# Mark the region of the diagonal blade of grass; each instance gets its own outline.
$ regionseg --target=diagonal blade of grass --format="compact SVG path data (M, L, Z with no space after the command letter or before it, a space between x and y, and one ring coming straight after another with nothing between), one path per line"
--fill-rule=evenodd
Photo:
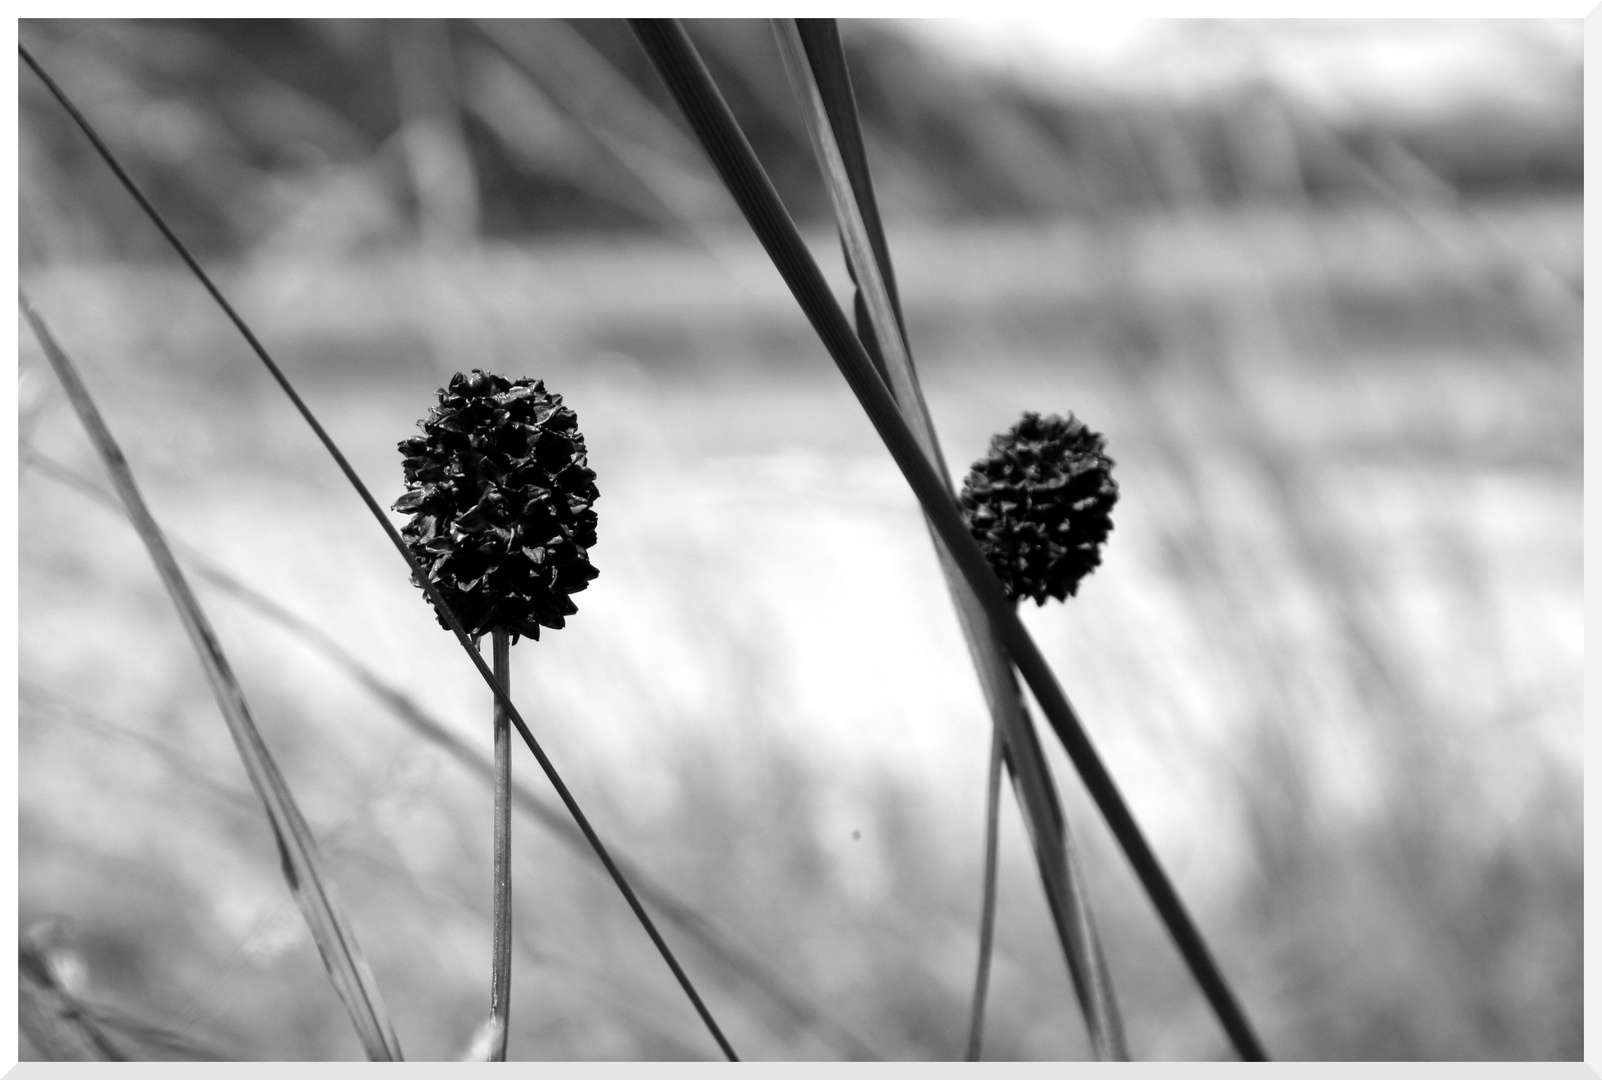
M321 628L245 582L178 537L167 536L181 562L195 574L258 615L284 628L349 676L414 733L431 742L488 783L493 777L493 765L404 691L379 674ZM616 858L639 894L664 916L771 1003L786 1020L812 1028L847 1055L860 1060L881 1060L881 1056L861 1038L807 1000L806 995L781 973L726 937L715 925L628 859ZM511 794L514 806L580 853L590 851L587 841L570 817L514 777ZM21 456L23 467L81 494L106 509L119 513L120 506L115 497L87 478L24 444Z
M96 737L114 740L141 751L159 761L170 777L211 795L218 803L253 815L259 805L251 792L217 780L206 762L161 739L104 719L83 703L27 679L19 680L19 700L49 718L48 723L70 725ZM606 973L583 966L584 960L557 949L535 947L524 934L515 939L514 948L532 965L561 965L568 994L603 995L609 1005L676 1051L679 1058L695 1053L673 1031L663 1027L646 1002L635 1000L620 983ZM486 917L479 888L465 889L455 878L445 881L418 878L410 869L365 848L360 842L341 844L339 836L348 829L337 826L328 830L328 850L389 878L397 898L407 894L424 906L418 910L429 915L448 909L475 918ZM96 1007L103 1017L108 1010Z
M893 272L869 177L848 71L833 20L779 20L773 21L782 56L794 82L810 136L833 203L857 296L858 337L873 341L896 402L931 466L942 476L949 476L912 362L900 309L892 292ZM1048 900L1097 1056L1103 1060L1128 1058L1121 1021L1072 847L1067 842L1067 826L1017 693L1010 663L940 538L930 530L981 681L1004 692L991 694L994 727L1009 744L1030 743L1027 748L1007 755L1024 815L1030 822ZM988 965L988 933L981 933L980 988ZM1021 783L1016 773L1019 760L1031 771ZM974 1033L982 1018L976 989ZM994 873L993 851L986 856L987 875ZM989 802L991 822L986 835L993 835L994 802ZM993 896L993 883L987 880L985 896Z
M946 483L928 462L844 314L682 27L675 20L631 20L635 33L750 224L889 450L1063 745L1240 1056L1261 1060L1262 1048L1194 924L1041 653L1022 624L966 528Z
M641 903L503 687L478 652L463 625L422 570L392 522L342 452L250 328L124 168L87 119L20 41L19 54L79 127L120 182L230 320L318 438L407 565L413 581L417 582L472 664L506 710L507 715L585 837L723 1053L732 1061L738 1057Z
M76 370L27 299L19 294L20 306L80 420L104 462L128 516L143 541L199 657L250 780L265 809L280 853L282 870L321 955L335 989L347 1009L368 1057L374 1060L401 1060L401 1051L373 975L323 866L316 842L270 752L259 733L224 652L141 495L126 460Z
M813 76L807 112L837 211L857 293L859 338L875 341L897 402L939 476L950 476L913 365L886 240L875 197L845 57L834 19L795 20L794 42L801 45L811 66L798 69ZM988 627L976 599L935 534L936 547L976 665L985 681L1007 690L992 713L1023 748L1005 757L1037 841L1052 846L1052 856L1041 861L1051 903L1095 1048L1102 1058L1127 1059L1122 1023L1073 844L1051 778L1020 697L1004 647ZM1022 761L1032 775L1019 787L1017 763Z
M983 1029L992 955L997 893L997 869L999 841L1000 778L1005 750L1005 739L1001 726L997 723L993 728L990 761L987 769L985 850L978 958L972 999L968 1042L964 1059L971 1062L980 1060Z

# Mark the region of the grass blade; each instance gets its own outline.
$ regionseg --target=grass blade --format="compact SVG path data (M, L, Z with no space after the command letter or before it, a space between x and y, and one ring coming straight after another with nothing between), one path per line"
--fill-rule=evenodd
M172 548L191 572L260 616L296 636L359 685L413 733L431 742L487 783L493 782L494 766L460 736L319 627L241 579L177 537L168 536ZM618 862L641 897L763 998L785 1020L816 1031L847 1056L859 1060L881 1060L881 1055L859 1036L812 1003L785 976L726 937L713 923L638 866L618 855ZM574 852L591 852L585 837L566 813L514 778L510 791L513 807L566 843ZM21 456L23 465L115 512L119 505L114 496L73 470L25 445Z
M217 638L138 489L127 462L75 368L24 296L19 295L21 309L106 467L129 518L146 547L201 662L252 785L264 807L280 853L281 868L320 953L335 990L344 1003L369 1059L401 1060L401 1050L372 973L324 868L314 837L249 712L246 701Z
M683 969L567 787L498 680L478 652L462 624L419 565L384 510L263 345L111 151L87 119L20 41L19 54L73 119L108 166L242 336L318 438L407 565L412 579L420 584L436 612L449 627L472 664L506 710L507 715L663 959L722 1052L732 1061L738 1058Z
M835 212L856 292L858 337L876 345L877 360L902 413L931 466L942 476L949 476L910 354L900 307L892 291L893 273L870 179L844 56L833 20L774 20L781 53L791 76ZM1029 820L1049 904L1096 1055L1102 1059L1122 1060L1128 1056L1114 991L1108 980L1100 943L1074 860L1056 855L1067 841L1067 825L1039 753L1006 755L1016 781L1016 763L1022 759L1031 773L1028 784L1016 788L1023 814ZM987 628L972 592L956 569L937 533L932 535L980 680L1013 692L993 695L992 719L998 735L1010 743L1033 742L1033 731L1020 704L1006 651ZM982 1019L982 996L988 965L989 922L981 931L981 952L969 1049L972 1054ZM994 851L987 845L986 874L995 873ZM985 896L993 899L993 881L986 880ZM985 920L992 914L987 898Z
M964 524L946 483L928 462L891 395L833 297L826 282L682 27L675 20L630 20L636 34L750 224L881 437L977 599L992 628L1006 648L1068 754L1240 1056L1250 1060L1265 1058L1262 1047L1217 965L1050 668L1010 604Z
M1005 744L1002 728L999 724L994 727L989 766L987 770L985 856L978 959L971 1005L969 1035L965 1059L971 1062L980 1060L983 1028L992 954L997 892L997 870L1000 781Z

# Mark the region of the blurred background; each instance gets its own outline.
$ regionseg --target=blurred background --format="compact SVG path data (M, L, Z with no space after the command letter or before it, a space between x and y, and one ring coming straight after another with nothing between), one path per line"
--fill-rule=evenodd
M1069 603L1023 612L1273 1056L1317 1059L1579 1059L1581 1050L1581 23L1387 22L844 22L841 26L919 370L948 460L961 474L1024 409L1075 414L1106 435L1122 493L1102 567ZM567 629L513 649L512 691L536 734L642 890L735 1047L747 1058L960 1057L976 956L988 719L915 500L622 23L605 21L21 21L20 38L80 105L267 344L383 503L402 493L397 450L455 370L541 377L577 411L600 487L599 574ZM30 72L19 71L20 281L87 379L220 633L262 729L318 835L411 1059L460 1058L486 1014L489 948L490 698L363 507L267 375ZM19 340L19 908L22 1058L353 1059L362 1054L281 877L267 827L171 606L32 337ZM510 1052L513 1058L712 1058L718 1053L627 908L571 833L532 759L514 765L534 802L513 823L517 947ZM1062 754L1053 756L1137 1058L1227 1058L1229 1047ZM987 1058L1078 1059L1090 1051L1013 801L1006 796ZM839 296L850 297L822 186L767 22L691 21L687 27Z

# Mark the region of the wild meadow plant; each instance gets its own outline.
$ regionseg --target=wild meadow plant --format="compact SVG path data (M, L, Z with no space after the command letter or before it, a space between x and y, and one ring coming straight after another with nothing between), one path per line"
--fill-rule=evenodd
M495 784L496 763L483 757L472 744L388 676L358 656L321 627L245 581L197 547L167 533L167 539L182 564L214 588L273 625L282 628L347 676L400 724L491 785ZM788 975L729 936L701 910L654 877L645 867L616 853L615 857L628 881L646 903L717 961L724 972L738 978L745 994L763 999L783 1022L822 1034L839 1052L857 1060L873 1060L879 1056L871 1045L820 1007ZM510 800L529 822L551 833L575 853L590 854L589 842L564 809L513 776ZM125 513L121 503L92 480L46 455L24 447L24 465L39 476L86 497L95 506L113 513ZM74 999L63 1011L69 1019L91 1023L100 1015L92 1004ZM58 711L66 706L43 688L29 683L26 694L49 697L49 706ZM488 1045L488 1023L476 1043ZM54 995L64 991L53 983L45 988ZM182 1037L169 1031L166 1036L181 1043Z
M807 114L834 200L857 294L857 327L848 323L684 31L672 21L640 20L634 29L726 183L904 473L926 514L995 722L989 803L994 808L1002 763L1012 771L1060 939L1099 1057L1125 1057L1120 1021L1065 822L1013 672L1023 675L1242 1057L1263 1057L1254 1033L1046 662L1013 610L1016 598L1070 595L1095 562L1116 494L1099 439L1072 421L1028 419L1012 432L994 472L972 487L971 513L965 521L944 470L911 362L837 34L828 22L809 21L780 29L792 67L811 72ZM69 112L113 171L235 325L344 473L495 696L495 906L489 1057L505 1059L510 978L510 727L518 731L727 1057L736 1055L512 702L507 677L511 641L562 625L576 593L595 575L586 554L594 539L594 484L572 413L538 383L475 373L454 377L420 436L402 444L409 490L394 507L413 519L399 532L270 355L83 116L24 47L22 57ZM968 1049L977 1057L987 949L983 948ZM65 385L71 383L39 320L23 305ZM392 1033L367 1045L372 1057L400 1057ZM487 633L493 638L493 671L478 653L475 640ZM102 441L101 453L116 478L120 453ZM994 890L993 810L987 880ZM196 632L201 658L220 653Z
M976 658L982 636L973 627L985 623L1023 678L1067 752L1238 1054L1249 1061L1267 1058L1256 1033L1041 652L1021 621L963 520L930 434L916 412L917 387L908 363L898 382L907 389L898 396L872 349L905 338L904 327L883 320L874 328L869 298L858 294L859 329L853 330L750 145L683 27L673 20L631 20L635 32L725 184L879 434L922 507L943 557L961 576L975 600L971 616L959 593L958 610ZM1065 953L1099 1056L1118 1056L1118 1028L1081 888L1071 881L1074 909L1062 908L1046 872L1047 898L1060 925ZM852 134L853 99L837 39L823 29L790 64L832 76L832 93L818 92L816 102L804 102L813 114L826 114L838 148L860 141L860 131ZM870 262L859 253L871 249L881 280L889 281L887 249L881 238L869 248L863 192L872 191L863 161L851 176L826 162L837 213L856 199L858 212L842 231L859 289ZM1057 817L1060 837L1067 836L1055 806L1027 814L1037 823ZM995 685L994 664L976 659L982 684ZM1034 838L1042 859L1061 859L1050 841ZM1000 727L1005 696L986 691ZM1016 754L1027 740L1012 726L1009 746ZM886 287L877 304L889 311L892 294Z
M538 641L541 626L559 630L577 609L571 598L598 575L587 552L596 541L597 517L592 505L599 496L575 413L538 381L526 378L511 380L475 369L470 375L456 373L420 426L424 434L400 442L407 491L393 508L412 517L402 531L418 564L475 639L491 634L495 677L509 695L510 647L522 634ZM511 747L508 714L498 697L493 704L494 759L491 1013L488 1024L488 1060L505 1061L509 1029L512 935L510 844L511 820Z
M986 832L978 958L965 1057L980 1058L996 893L999 774L1003 763L1008 767L1029 832L1052 917L1095 1052L1103 1060L1127 1057L1123 1027L1066 818L1021 696L1005 644L988 624L982 606L931 520L931 535L993 722L986 790ZM948 472L914 366L838 28L832 20L775 20L773 26L778 47L797 98L834 211L854 290L857 337L891 393L929 465L942 477Z
M1041 607L1049 597L1061 600L1076 594L1080 582L1101 563L1101 548L1113 527L1111 515L1119 490L1111 474L1114 463L1104 452L1105 440L1069 414L1067 419L1030 412L1009 430L994 436L988 456L974 463L966 477L960 497L964 519L1010 600L1034 599ZM984 882L979 941L967 1058L979 1059L994 928L998 838L999 778L1005 747L998 727L987 774ZM1086 1012L1098 1049L1121 1047L1122 1036L1112 1004L1111 980L1100 944L1092 932L1089 942L1095 983L1107 997L1103 1016L1087 1006ZM1085 958L1069 952L1070 965L1082 1000L1087 1000ZM1110 1026L1119 1041L1110 1046L1101 1026Z
M257 725L211 623L198 603L162 531L146 505L126 459L74 365L24 295L18 295L21 310L107 470L128 517L139 534L199 658L241 760L265 812L280 855L283 874L322 957L323 963L370 1058L374 1060L400 1060L401 1049L371 968L356 939L355 932L327 872L317 842Z
M192 600L185 602L187 590L157 527L137 496L125 459L100 421L87 392L63 352L56 348L43 322L22 297L21 305L109 470L123 492L129 516L144 537L151 554L175 598L237 742L268 811L284 860L285 875L301 906L336 988L340 991L371 1059L399 1059L400 1051L366 967L336 904L326 899L331 893L314 874L311 880L320 887L307 899L301 888L306 879L294 870L291 853L302 850L305 865L315 868L315 848L309 832L289 797L264 748L257 750L248 738L254 734L237 688L199 610ZM382 508L343 453L260 340L124 167L90 122L20 41L19 54L64 108L120 182L230 320L318 438L407 565L414 583L423 589L442 624L449 628L495 696L497 725L505 718L517 729L591 847L647 933L725 1056L737 1061L737 1055L657 928L510 698L505 681L484 663L464 623ZM485 610L472 610L482 619L497 614L510 619L503 631L527 633L541 621L557 619L572 602L541 594L537 596L500 597ZM504 1010L508 1002L510 933L496 935L492 963L492 1004ZM566 442L569 456L561 463L568 473L563 486L577 485L580 493L593 477L583 477L582 451L566 435L565 419L558 417L551 446ZM505 778L509 778L509 765L497 750L496 825L505 825ZM568 509L580 532L562 537L564 543L593 542L593 511L587 523L581 510L572 508L573 494ZM558 552L552 561L569 567L563 585L586 579L568 552ZM509 873L496 876L496 899L501 914L509 910ZM474 556L465 552L432 552L423 547L426 554L447 556L435 561L441 565L472 564ZM543 398L546 412L532 417L544 443L547 431L542 425L556 414L559 404ZM490 1048L506 1039L505 1022L497 1023L493 1010L488 1029ZM495 651L504 673L509 642L503 639ZM466 580L447 576L444 583L462 593ZM539 449L526 445L517 452L539 458ZM427 506L427 492L414 492L420 509ZM286 848L284 834L287 829L296 843ZM341 947L333 950L324 943L333 940ZM495 627L479 621L480 631ZM351 982L359 983L359 992L350 989ZM266 779L258 782L257 769ZM499 858L497 870L506 868ZM427 472L426 461L418 469ZM498 577L508 574L500 567Z

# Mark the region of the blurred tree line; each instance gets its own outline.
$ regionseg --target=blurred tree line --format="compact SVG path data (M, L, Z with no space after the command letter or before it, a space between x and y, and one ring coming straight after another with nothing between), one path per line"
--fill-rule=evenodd
M206 253L336 255L417 240L445 247L570 232L694 234L738 222L736 214L624 22L611 20L298 20L20 21L20 38L78 101L183 235ZM891 216L952 220L1108 213L1123 210L1419 194L1431 197L1581 189L1582 155L1579 52L1550 64L1545 95L1499 101L1492 95L1428 119L1374 115L1331 119L1260 78L1190 100L1104 93L1053 93L955 64L895 23L850 21L842 29L883 202ZM161 245L32 72L19 70L21 258L155 256ZM798 113L766 20L692 20L689 30L792 213L803 221L826 221L827 207Z

